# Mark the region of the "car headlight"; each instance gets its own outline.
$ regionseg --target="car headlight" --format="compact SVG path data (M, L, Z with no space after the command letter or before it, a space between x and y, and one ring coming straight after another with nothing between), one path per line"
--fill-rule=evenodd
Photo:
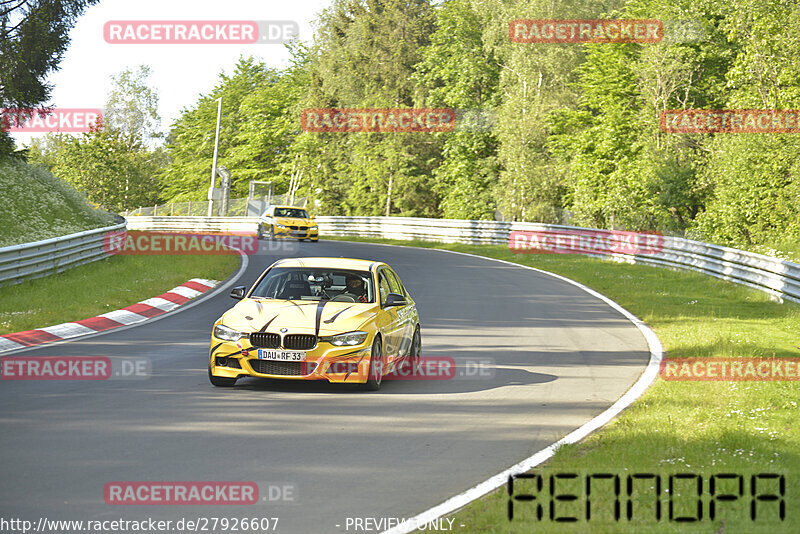
M313 225L309 227L310 229L314 230L318 229L318 225Z
M243 333L240 332L226 326L220 324L214 327L213 333L216 338L227 341L237 341L243 337Z
M288 227L279 223L275 223L275 225L276 227L284 229Z
M368 335L366 332L357 331L331 336L327 341L336 346L355 346L363 344Z

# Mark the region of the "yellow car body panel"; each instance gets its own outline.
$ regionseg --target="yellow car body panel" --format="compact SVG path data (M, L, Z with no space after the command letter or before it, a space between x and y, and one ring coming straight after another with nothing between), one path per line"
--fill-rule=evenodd
M312 241L317 241L319 237L318 225L307 213L304 209L290 206L272 206L260 217L258 232L260 236L269 236L273 238L308 239ZM284 216L283 213L295 213L306 216L293 217Z
M281 260L267 268L249 290L247 295L218 319L212 328L209 358L209 375L231 379L245 376L303 380L324 380L342 383L365 383L369 376L372 346L376 336L380 336L383 349L380 368L383 375L393 372L403 359L411 357L415 333L419 331L419 316L413 300L399 281L406 305L386 307L382 305L386 298L379 285L379 280L388 278L387 272L397 276L386 263L340 258L294 258ZM369 273L375 290L372 302L343 302L332 300L276 299L251 296L261 280L274 268L299 268L328 269ZM277 361L259 358L259 350L291 351L290 341L299 335L314 336L314 346L304 350L305 361ZM363 342L356 345L336 346L329 340L333 336L351 332L363 332L367 334ZM218 338L214 333L218 324L246 335L235 341ZM280 335L280 346L264 348L263 337ZM261 341L253 342L257 335Z

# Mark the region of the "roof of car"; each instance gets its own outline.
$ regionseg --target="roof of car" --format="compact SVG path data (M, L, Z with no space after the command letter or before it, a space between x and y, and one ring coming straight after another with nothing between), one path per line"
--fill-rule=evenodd
M311 267L316 268L320 267L349 269L356 270L371 270L373 266L383 265L383 263L370 260L343 258L319 257L307 257L305 258L287 258L280 260L273 265L277 267Z
M306 208L294 206L276 205L274 206L272 206L272 208L277 209L300 209L304 210Z

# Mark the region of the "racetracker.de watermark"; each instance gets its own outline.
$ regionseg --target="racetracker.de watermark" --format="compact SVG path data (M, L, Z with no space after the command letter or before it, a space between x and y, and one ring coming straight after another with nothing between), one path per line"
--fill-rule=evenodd
M137 481L126 482L116 481L105 484L103 491L105 503L111 505L233 505L249 505L256 504L259 500L259 488L255 482L218 482L214 481L200 482L168 481Z
M649 19L618 19L614 20L592 19L568 20L550 19L532 20L528 19L517 19L510 22L508 32L510 41L517 43L655 43L661 41L664 37L664 28L661 20Z
M102 124L102 110L97 108L57 108L53 109L31 108L0 108L0 131L26 133L47 133L51 132L74 133L84 133L99 128Z
M285 504L298 504L299 494L297 485L290 482L218 481L112 481L104 485L103 491L104 501L110 505L247 505L264 504L268 505Z
M670 381L800 381L800 358L747 358L670 358L662 360L660 366L660 375L662 379Z
M469 380L494 378L496 371L496 361L492 358L454 358L447 356L421 356L415 365L407 359L403 359L388 373L382 373L382 380L445 380L464 379ZM368 374L371 364L369 360L363 360L359 362L331 362L325 372L329 374L351 374L355 373Z
M370 132L376 133L395 132L451 132L456 126L456 113L453 109L445 108L317 108L303 110L300 117L301 127L304 131L313 132L330 132L347 133Z
M225 21L221 20L211 21L128 21L117 20L105 22L103 31L105 41L110 44L268 44L287 43L296 39L299 33L299 24L295 21L276 20L272 21Z
M528 231L512 230L509 235L509 249L516 253L571 254L657 254L663 250L663 235L656 233L641 233L615 230L567 229L551 230Z
M687 110L665 110L660 114L659 125L662 131L672 133L800 133L800 109L773 110L763 109L715 110L689 109Z
M103 247L105 252L109 254L136 255L212 255L235 254L241 252L247 255L256 254L259 250L259 241L255 235L249 234L225 233L179 233L140 231L123 231L105 232L103 239Z
M1 380L98 380L121 379L139 379L151 377L151 361L147 358L111 358L104 356L52 356L42 357L20 356L5 356L0 359L0 369L2 373Z

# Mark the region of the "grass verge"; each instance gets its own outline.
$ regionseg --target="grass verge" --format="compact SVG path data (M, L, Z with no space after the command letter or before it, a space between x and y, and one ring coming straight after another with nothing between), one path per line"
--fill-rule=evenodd
M611 423L578 444L561 447L552 458L532 472L544 476L540 492L537 479L516 480L514 494L534 495L536 500L514 502L514 519L508 520L508 488L502 488L474 502L454 514L454 529L461 533L656 533L679 532L751 533L800 532L800 425L798 421L799 382L666 382L659 378L640 399ZM347 237L338 239L454 250L505 260L557 273L587 285L614 300L647 323L663 342L667 357L741 357L800 356L800 305L773 302L766 294L700 274L619 263L581 256L513 254L505 247L459 245ZM752 498L752 477L765 472L785 475L785 520L779 520L780 500L770 501ZM628 508L627 483L630 474L651 474L660 476L661 519L656 519L656 478L632 478L631 520L627 519ZM780 491L779 480L756 478L756 496ZM673 478L674 490L669 494L669 476L681 474L703 477L698 497L697 478ZM593 478L592 495L586 496L586 478L599 474L611 474L612 479ZM577 474L577 478L556 478L555 496L551 494L551 475ZM730 474L730 478L715 478L715 499L710 491L711 475ZM702 518L695 521L677 521L678 517L698 518L698 502ZM565 493L579 497L570 501L554 498ZM619 497L615 492L613 476L620 477ZM576 522L555 521L555 517L576 517ZM756 520L751 519L751 503L756 502ZM735 495L735 500L719 500L721 494ZM615 503L619 504L620 520L614 520ZM586 520L587 496L593 516ZM711 518L711 502L715 503L715 518ZM542 519L536 516L541 505Z
M124 307L168 291L192 278L224 280L239 266L238 255L151 255L147 256L117 255L103 260L79 266L61 273L9 286L0 287L0 334L4 334L38 328L71 321L79 320Z

